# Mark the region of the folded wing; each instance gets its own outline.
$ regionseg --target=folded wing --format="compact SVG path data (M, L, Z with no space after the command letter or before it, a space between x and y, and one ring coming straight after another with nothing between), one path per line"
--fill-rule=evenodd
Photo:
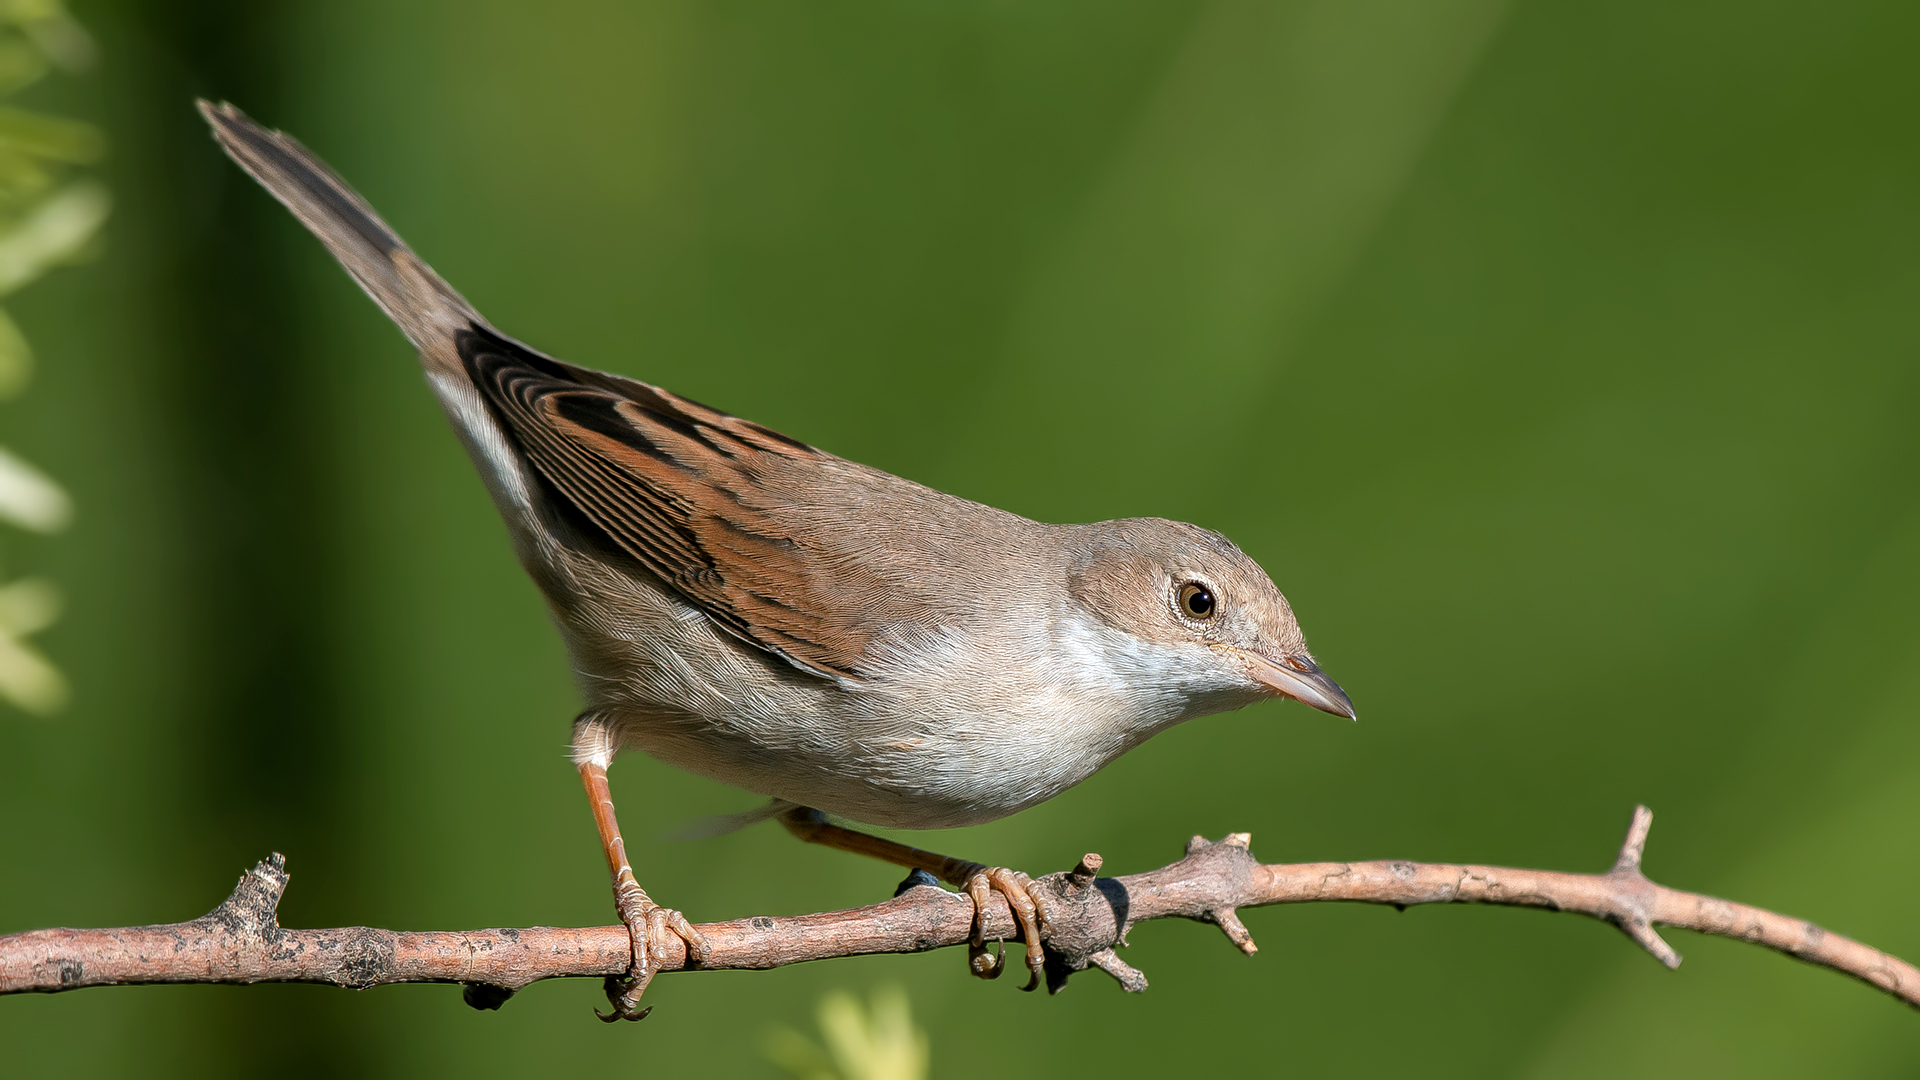
M806 518L784 494L795 471L842 462L807 445L653 386L560 363L478 325L456 335L457 349L475 386L527 458L552 488L614 543L727 632L822 676L858 679L868 674L862 657L892 608L886 584L861 571L861 560L823 546L793 524Z

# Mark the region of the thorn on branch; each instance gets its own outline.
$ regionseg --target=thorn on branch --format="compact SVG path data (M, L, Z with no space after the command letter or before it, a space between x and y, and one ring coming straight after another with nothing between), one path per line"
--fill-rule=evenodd
M1230 941L1246 955L1253 956L1258 952L1258 948L1247 929L1232 906L1211 911L1209 916L1223 931Z
M1618 874L1641 875L1644 849L1652 821L1652 811L1644 805L1638 805L1636 809L1612 872Z
M1090 884L1097 878L1104 861L1102 856L1097 853L1087 853L1069 873L1070 877L1075 885L1084 886Z
M1650 832L1652 813L1648 807L1639 804L1636 809L1619 853L1609 876L1627 878L1641 890L1651 886L1642 869L1645 845ZM1669 969L1677 969L1682 958L1654 929L1644 913L1644 900L1636 897L1633 908L1611 916L1610 920L1639 945Z
M1616 921L1616 925L1632 939L1669 969L1677 969L1681 962L1681 957L1651 926L1645 919L1628 918Z
M284 855L275 852L242 875L231 894L205 918L217 922L234 935L245 938L261 938L278 929L277 908L289 881Z
M1119 958L1111 947L1091 954L1088 958L1088 962L1106 972L1117 980L1124 991L1131 993L1139 993L1147 990L1148 984L1146 975Z

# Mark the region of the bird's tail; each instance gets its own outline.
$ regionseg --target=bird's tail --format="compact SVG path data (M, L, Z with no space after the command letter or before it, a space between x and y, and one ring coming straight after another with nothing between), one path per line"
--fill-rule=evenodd
M197 105L226 153L290 210L321 241L365 291L397 324L430 361L455 331L483 321L464 299L412 252L351 187L296 140L286 134L265 129L231 104L200 100Z

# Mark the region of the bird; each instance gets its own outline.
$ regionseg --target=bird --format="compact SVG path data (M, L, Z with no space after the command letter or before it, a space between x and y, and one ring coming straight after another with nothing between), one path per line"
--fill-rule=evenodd
M975 906L968 969L992 979L1007 961L986 951L982 913L998 891L1018 922L1032 989L1042 981L1046 902L1026 873L919 850L840 823L908 829L950 828L996 820L1057 796L1148 738L1186 720L1281 697L1354 719L1352 701L1315 662L1288 602L1260 565L1216 531L1155 517L1072 524L1044 524L862 465L651 384L559 361L501 333L412 251L357 192L294 138L259 125L231 103L197 102L219 146L309 229L418 350L426 380L462 440L567 646L586 706L572 723L571 756L587 794L632 952L627 972L607 979L608 1021L644 1019L642 996L676 936L694 967L710 955L707 941L680 911L660 905L639 885L615 813L606 773L616 753L629 748L770 800L746 818L775 818L800 838L925 872L968 894Z

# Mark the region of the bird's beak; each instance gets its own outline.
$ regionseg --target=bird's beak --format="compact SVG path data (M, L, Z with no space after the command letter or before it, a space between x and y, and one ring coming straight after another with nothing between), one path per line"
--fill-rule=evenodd
M1250 674L1258 681L1275 692L1325 712L1350 719L1357 719L1354 706L1339 685L1308 659L1299 656L1277 661L1257 654L1243 653L1249 664Z

